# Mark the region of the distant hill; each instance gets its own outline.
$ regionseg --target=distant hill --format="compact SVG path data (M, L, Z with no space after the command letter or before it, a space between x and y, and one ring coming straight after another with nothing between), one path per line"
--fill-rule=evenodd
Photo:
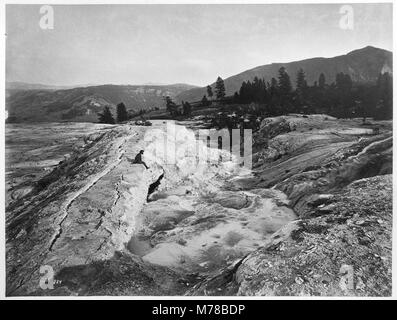
M8 112L8 122L33 122L56 121L78 121L97 122L97 112L102 111L103 107L108 105L114 113L118 102L124 102L128 110L135 111L142 109L149 109L157 107L164 107L164 101L163 97L168 95L173 98L182 92L195 87L187 84L157 85L105 85L73 88L69 89L55 90L49 86L46 88L39 85L24 86L19 84L19 89L15 85L7 88L6 101L6 108Z
M36 83L29 83L23 82L16 81L12 82L6 82L6 89L7 91L14 90L54 90L69 89L73 87L71 86L55 86L42 84Z
M273 77L277 79L279 67L285 66L294 86L297 72L301 68L306 72L306 79L310 85L318 80L320 73L324 73L327 83L331 83L335 81L335 77L337 73L342 72L350 75L353 81L357 83L374 83L381 72L392 72L392 52L374 47L368 46L367 47L353 51L345 55L338 56L331 58L314 58L288 63L274 63L257 67L243 72L225 79L226 95L230 95L239 90L243 81L253 80L256 75L259 78L264 78L267 82ZM206 93L206 87L201 88L196 88L183 92L176 97L176 101L195 101L200 100ZM214 83L210 85L214 88Z

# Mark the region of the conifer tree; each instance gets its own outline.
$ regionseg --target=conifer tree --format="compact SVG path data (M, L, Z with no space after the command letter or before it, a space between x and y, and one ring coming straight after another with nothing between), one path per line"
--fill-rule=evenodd
M279 70L278 85L278 87L280 94L286 96L290 94L292 90L292 87L289 75L288 74L286 71L285 67L281 67Z
M209 104L209 102L206 96L207 95L204 95L201 101L202 106L208 106Z
M219 100L223 99L225 96L225 87L223 79L220 77L218 77L215 86L215 90L216 98Z
M122 102L117 105L117 122L119 123L128 120L128 115L125 104Z
M212 100L213 94L212 87L209 85L207 87L207 94L210 100L211 98Z
M105 106L104 111L101 113L99 113L99 119L98 117L99 123L110 124L114 124L115 122L115 121L109 107L107 106Z
M297 100L296 101L298 110L295 111L300 111L300 107L306 104L307 93L308 89L307 83L305 78L305 74L302 68L301 67L298 71L297 75L296 86L296 96Z
M298 71L297 76L296 86L297 90L301 91L303 92L307 87L307 83L305 78L305 74L302 68L301 67Z
M318 85L322 90L325 86L325 76L322 72L319 77L318 84Z

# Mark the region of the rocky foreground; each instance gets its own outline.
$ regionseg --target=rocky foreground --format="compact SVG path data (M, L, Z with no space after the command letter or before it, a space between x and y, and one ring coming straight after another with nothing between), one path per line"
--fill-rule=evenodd
M123 125L95 136L49 174L41 179L29 194L11 203L7 209L6 233L7 239L7 295L325 295L387 296L391 294L392 158L392 139L391 122L376 123L380 134L373 134L373 124L362 125L359 120L338 120L325 116L290 116L265 119L254 136L253 157L254 169L248 173L233 162L209 167L202 171L194 170L185 153L173 166L160 161L157 155L158 137L168 139L163 122L151 128ZM39 287L42 266L52 266L55 276L54 289L43 289ZM194 134L182 127L173 143L178 146L191 144ZM140 149L144 149L149 169L128 162ZM214 158L220 155L212 150Z

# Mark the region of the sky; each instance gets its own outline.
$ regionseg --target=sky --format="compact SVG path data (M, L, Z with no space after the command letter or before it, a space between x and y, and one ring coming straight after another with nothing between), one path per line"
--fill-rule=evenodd
M341 28L340 21L346 13L340 13L341 4L226 5L53 5L54 15L53 29L41 29L39 22L42 16L39 5L6 5L6 80L53 85L112 84L139 84L154 83L159 84L186 83L203 86L214 82L218 76L225 78L260 65L278 62L288 62L315 57L333 57L369 45L392 51L392 8L390 4L351 4L353 11L353 28Z

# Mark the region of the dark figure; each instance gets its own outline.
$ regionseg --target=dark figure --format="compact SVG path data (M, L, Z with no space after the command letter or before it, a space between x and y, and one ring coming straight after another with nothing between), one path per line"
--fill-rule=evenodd
M140 151L136 156L133 162L131 163L136 164L143 164L147 170L148 169L150 168L146 165L146 163L142 160L142 156L144 152L145 151L141 150Z

